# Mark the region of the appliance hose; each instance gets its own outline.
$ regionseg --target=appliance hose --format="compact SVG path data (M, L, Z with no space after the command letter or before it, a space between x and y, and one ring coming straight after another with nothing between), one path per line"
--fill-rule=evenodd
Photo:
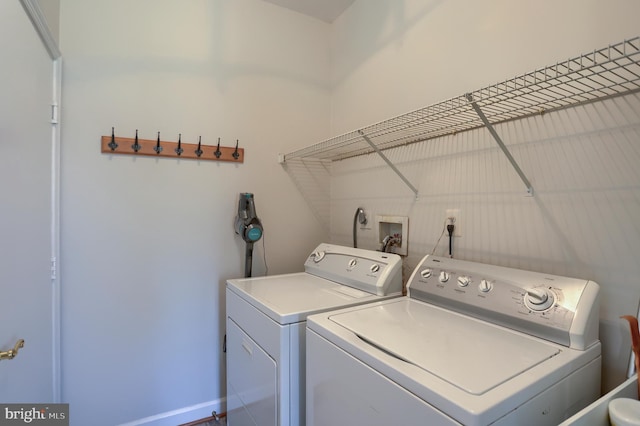
M357 249L357 225L358 221L362 224L366 224L367 221L365 216L364 211L362 208L358 207L356 210L353 221L353 247Z

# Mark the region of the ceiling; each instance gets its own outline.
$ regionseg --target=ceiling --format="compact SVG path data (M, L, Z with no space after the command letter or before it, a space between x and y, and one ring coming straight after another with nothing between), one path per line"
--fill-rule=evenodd
M308 16L313 17L325 22L331 23L356 0L263 0L270 3L295 11Z

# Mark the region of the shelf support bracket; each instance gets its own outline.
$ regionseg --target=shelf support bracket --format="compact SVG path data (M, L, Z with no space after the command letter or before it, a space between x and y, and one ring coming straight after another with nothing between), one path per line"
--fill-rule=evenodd
M400 178L412 191L417 199L418 197L418 191L408 180L398 169L384 154L370 139L362 130L358 130L358 132L362 137L375 151L387 164Z
M473 99L473 95L468 92L465 96L485 126L497 143L526 187L528 196L533 196L534 191L530 182L515 160L506 146L498 134L481 109Z

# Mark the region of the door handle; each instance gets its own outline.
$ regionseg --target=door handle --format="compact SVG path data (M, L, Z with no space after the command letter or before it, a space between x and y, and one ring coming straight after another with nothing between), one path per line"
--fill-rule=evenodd
M24 341L23 339L19 339L14 346L14 348L7 351L1 351L0 354L0 360L6 360L4 359L10 360L16 357L19 349L24 347Z

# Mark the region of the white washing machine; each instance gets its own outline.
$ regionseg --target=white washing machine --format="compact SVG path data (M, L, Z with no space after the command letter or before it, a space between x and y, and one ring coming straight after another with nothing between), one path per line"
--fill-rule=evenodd
M261 425L303 425L305 417L305 329L307 315L377 301L402 295L402 261L398 255L321 243L305 261L305 272L274 276L228 280L226 289L227 319L227 421L230 426Z
M599 397L600 391L601 348L598 336L599 286L593 282L426 255L408 280L408 296L372 304L313 315L307 320L307 426L348 425L387 426L392 424L413 425L556 425Z

